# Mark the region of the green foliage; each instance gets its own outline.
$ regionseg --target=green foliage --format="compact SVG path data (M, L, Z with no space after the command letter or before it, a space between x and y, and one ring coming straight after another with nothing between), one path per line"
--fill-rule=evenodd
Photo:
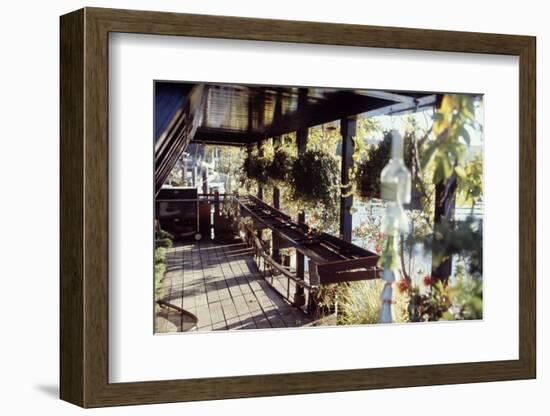
M293 198L309 203L321 203L325 206L334 206L339 196L339 167L335 158L327 153L319 150L307 150L305 153L295 160L292 166L292 176L291 181L293 189Z
M428 287L424 290L417 286L407 288L410 298L408 309L409 318L411 322L420 322L444 320L463 320L482 319L483 315L483 285L481 279L473 277L467 277L458 269L456 274L457 280L452 286L446 286L440 281L435 281L429 276L425 277L424 284Z
M473 207L476 202L483 196L483 158L481 153L478 153L468 162L464 168L457 166L456 171L459 179L457 183L457 204L460 206L469 206Z
M381 133L383 130L381 123L375 118L370 118L358 117L356 127L356 139L359 138L371 137L372 136ZM358 153L356 160L360 160L361 148L365 141L359 140L355 140L355 149Z
M166 248L162 247L155 248L154 257L154 273L155 295L155 300L159 300L164 296L165 292L162 286L162 282L166 271Z
M156 239L155 243L156 247L161 247L168 248L172 247L173 243L171 239L166 237L167 238Z
M440 281L439 281L432 285L431 285L427 291L423 292L417 287L411 287L409 290L410 301L408 307L409 320L413 322L438 321L443 317L452 305L448 291Z
M155 231L155 241L157 241L162 239L166 239L173 240L174 238L172 234L164 230L160 229ZM168 246L171 247L171 246L172 245Z
M357 165L357 172L355 175L356 187L361 197L367 199L380 198L380 177L382 169L387 165L391 157L391 132L384 132L384 138L378 143L373 145L367 146L366 153L366 157ZM404 136L404 157L405 165L411 170L413 159L413 142L416 138L414 132L410 131Z
M449 293L453 302L453 306L445 318L449 319L462 320L483 319L483 283L481 279L477 278L466 278L461 270L456 272L457 280L456 284L449 288Z
M342 284L338 293L338 302L339 306L338 315L338 323L345 325L374 324L379 322L382 303L380 297L384 283L379 279Z
M334 299L338 304L338 309L337 321L339 325L348 325L375 324L379 322L382 303L380 296L385 283L379 279L369 280L338 284L334 293ZM394 300L393 307L394 322L405 322L408 320L407 307L409 299L407 294L395 290L393 300Z
M362 220L360 224L353 229L353 235L354 239L360 239L360 245L365 248L378 254L380 254L382 250L382 246L384 239L384 235L382 231L382 218L377 215L373 215L372 208L365 213L367 214L366 218Z
M327 124L316 126L309 129L308 133L307 148L306 150L316 150L331 154L336 154L338 146L341 144L341 136L339 127L339 123L327 123Z
M155 296L155 300L163 299L164 293L164 289L162 286L162 282L164 278L166 270L166 256L168 248L172 247L172 235L164 230L157 230L155 234L154 268L154 278ZM156 305L157 311L158 309L158 305Z
M265 157L258 156L257 154L249 154L244 160L242 167L243 172L245 176L249 179L253 180L260 184L264 185L268 183L269 181L267 170L269 164L269 160Z
M436 231L431 238L426 239L425 244L425 250L431 251L434 264L438 264L454 255L458 255L468 259L469 272L474 275L482 275L482 232L483 228L481 222L470 217L463 221L450 221L442 220L438 225Z
M174 239L174 236L169 232L159 228L158 227L155 231L155 241L159 240L160 239L164 239L166 238L172 240Z
M242 166L245 157L245 153L244 149L240 147L226 146L218 146L218 156L216 169L219 173L227 175L234 175L238 174L239 167Z
M383 140L379 144L368 146L367 154L367 158L360 163L358 167L358 172L356 176L356 187L361 197L368 199L375 198L380 198L380 175L382 170L389 160L391 153L391 135L386 133Z
M433 117L434 122L432 128L435 139L426 141L421 159L422 170L429 169L433 172L432 183L436 184L445 182L453 173L462 174L466 162L467 148L470 143L470 137L469 128L479 128L475 119L475 108L474 99L471 95L459 94L445 94L443 98L440 107Z
M289 178L292 171L292 168L296 158L290 155L290 153L284 148L279 148L274 151L272 162L268 164L267 169L267 174L271 181L279 185L282 183L286 182Z

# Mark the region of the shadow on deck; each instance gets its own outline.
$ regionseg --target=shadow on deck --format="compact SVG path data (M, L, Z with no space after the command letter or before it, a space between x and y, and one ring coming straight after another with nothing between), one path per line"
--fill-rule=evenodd
M167 272L162 284L165 293L162 300L190 312L198 317L198 331L249 329L298 327L310 324L310 318L301 310L292 306L277 293L262 277L252 257L252 252L245 243L238 241L230 243L218 243L206 241L175 245L167 254ZM173 332L182 330L177 316L170 316L164 311L165 318L157 318L156 332Z

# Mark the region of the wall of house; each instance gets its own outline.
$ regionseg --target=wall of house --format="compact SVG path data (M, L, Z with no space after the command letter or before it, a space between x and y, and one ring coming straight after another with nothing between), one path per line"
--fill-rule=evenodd
M545 2L530 0L510 2L484 2L468 0L457 2L395 0L389 3L346 0L319 2L280 0L270 2L237 0L222 2L214 0L154 0L85 1L53 0L46 2L21 0L16 2L4 2L0 16L1 41L2 45L0 104L2 119L0 158L2 201L0 218L2 297L0 304L2 328L0 348L0 414L25 414L33 412L56 415L80 414L81 410L57 399L58 373L58 173L58 123L59 53L58 16L85 5L300 20L310 20L365 24L536 35L538 39L538 193L539 197L538 258L539 356L537 381L525 381L282 397L92 410L86 414L119 415L175 415L240 414L287 415L307 412L319 415L352 414L390 415L547 414L550 405L547 398L550 387L550 361L547 356L550 332L548 321L550 308L543 304L543 299L550 299L550 285L542 279L550 266L550 259L543 257L550 241L550 223L541 214L550 208L548 187L543 193L543 184L550 181L549 169L542 166L550 157L550 146L546 140L543 119L550 96L550 29ZM29 88L25 94L21 94L21 84Z

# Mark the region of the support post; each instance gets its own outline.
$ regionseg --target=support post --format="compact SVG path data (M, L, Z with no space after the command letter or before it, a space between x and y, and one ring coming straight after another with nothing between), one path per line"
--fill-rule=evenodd
M298 154L298 158L305 153L307 145L308 133L308 128L304 128L296 131L296 135ZM303 254L296 252L296 274L299 279L303 280L305 276L305 259ZM294 304L297 306L303 306L305 303L304 287L297 285L294 296ZM298 108L303 107L307 102L308 88L302 88L299 90L298 103ZM298 213L298 223L305 223L305 212Z
M257 142L257 145L258 155L260 158L264 156L263 143L261 140ZM263 196L264 192L262 184L258 183L258 193L257 195L260 200L263 200Z
M218 218L220 214L220 196L219 191L217 188L214 193L214 214L215 218Z
M252 144L248 144L247 149L247 153L246 157L250 160L252 156ZM246 183L246 189L247 193L250 193L250 181L247 180Z
M186 153L182 153L181 158L181 178L182 186L187 186L186 180L187 168L187 158L185 154Z
M280 191L278 187L274 185L273 190L273 201L272 201L274 209L280 209ZM278 248L275 248L275 241L272 236L272 257L274 261L280 264L281 262L280 252ZM273 145L275 152L279 148L281 144L281 140L280 136L278 136L273 138Z
M341 160L341 183L344 187L349 184L349 172L352 167L353 161L352 156L354 152L354 143L353 138L356 134L356 117L349 117L341 120L342 151ZM352 238L352 215L351 210L353 203L353 195L345 196L341 195L350 192L350 188L348 185L346 188L342 188L340 200L340 236L344 241L351 242Z
M206 166L205 165L202 169L202 190L203 194L208 194L208 167Z

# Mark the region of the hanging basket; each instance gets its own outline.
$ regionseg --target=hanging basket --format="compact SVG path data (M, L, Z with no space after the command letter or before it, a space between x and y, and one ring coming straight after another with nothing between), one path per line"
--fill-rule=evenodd
M267 170L269 163L267 158L254 155L250 155L245 158L242 168L243 173L247 179L253 180L261 184L267 184L269 180Z
M294 198L309 203L322 203L326 206L332 206L338 200L339 192L339 171L338 164L335 158L328 154L318 150L308 150L298 158L294 162L292 166L292 185Z
M267 166L267 174L270 180L275 184L287 182L292 172L293 165L296 159L286 150L281 148L276 150L271 161Z
M380 178L382 170L390 160L391 154L391 134L386 132L383 139L376 145L372 145L368 153L368 157L359 164L358 171L355 178L356 184L356 188L361 198L368 200L381 198L380 187ZM404 162L408 169L411 170L413 154L413 140L410 134L404 136ZM421 194L413 183L411 198L411 203L403 206L408 209L422 209L421 198Z

